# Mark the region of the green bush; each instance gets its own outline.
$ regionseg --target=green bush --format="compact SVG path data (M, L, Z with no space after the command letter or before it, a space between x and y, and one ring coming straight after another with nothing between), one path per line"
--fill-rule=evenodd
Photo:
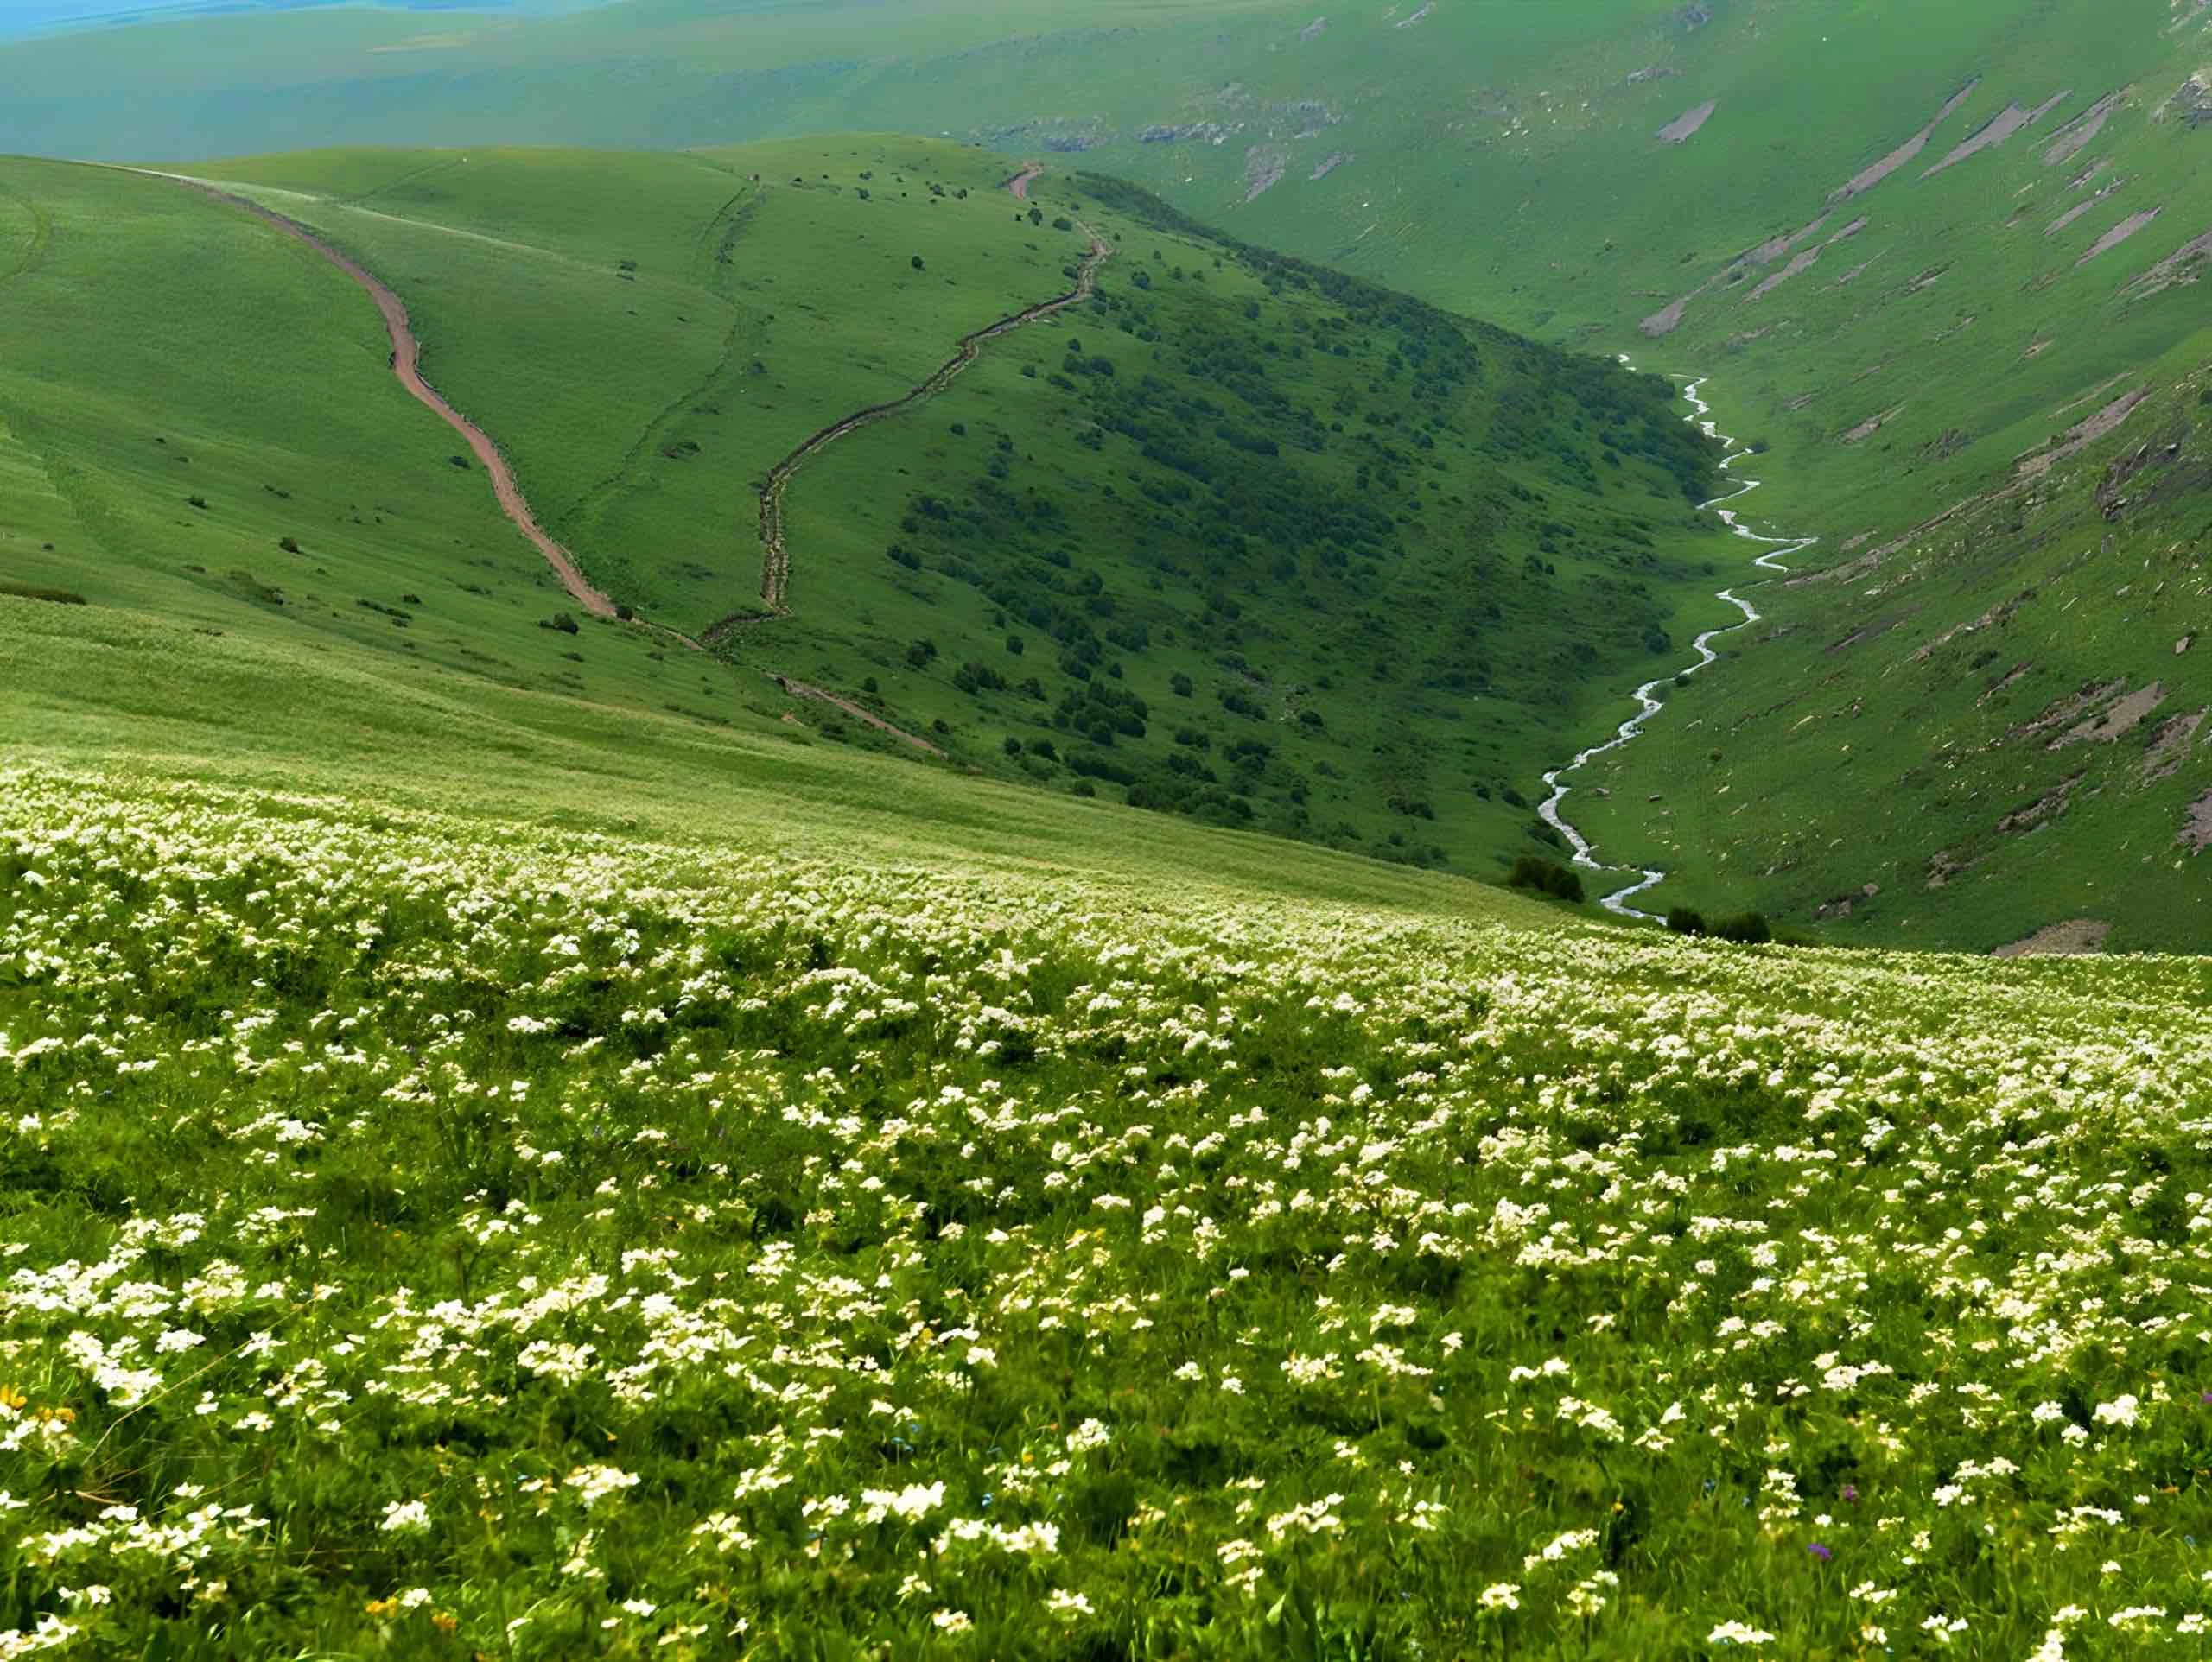
M1581 904L1586 895L1580 877L1567 866L1535 854L1523 854L1516 860L1506 879L1507 887L1539 892L1573 904Z
M1771 929L1762 914L1756 911L1748 911L1718 920L1712 925L1711 933L1718 938L1743 944L1766 944L1773 939Z

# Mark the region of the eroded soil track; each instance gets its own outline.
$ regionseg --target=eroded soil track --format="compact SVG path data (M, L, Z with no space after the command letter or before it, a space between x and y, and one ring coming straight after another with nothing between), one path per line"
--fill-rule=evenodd
M1028 308L962 338L954 354L921 383L900 397L855 412L812 435L772 468L760 493L760 536L763 551L760 596L771 615L787 611L791 563L784 515L784 493L792 476L806 460L840 439L937 396L976 360L985 343L1089 300L1095 292L1097 270L1113 253L1111 244L1087 225L1083 226L1091 247L1079 264L1075 287L1068 292ZM752 617L742 612L723 619L707 630L702 638L710 646ZM1009 185L1024 188L1034 174L1024 174Z
M505 460L487 434L454 409L419 371L419 345L410 327L404 304L389 287L308 227L249 199L189 176L162 173L156 175L254 215L313 251L342 271L371 295L384 320L392 346L392 371L409 393L459 433L490 476L497 500L503 512L541 552L572 599L593 615L612 618L619 615L613 600L587 580L571 554L538 524Z

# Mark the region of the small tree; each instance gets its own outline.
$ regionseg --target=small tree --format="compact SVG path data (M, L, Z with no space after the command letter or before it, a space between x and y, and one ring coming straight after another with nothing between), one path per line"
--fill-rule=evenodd
M912 270L918 272L923 271L925 268L925 261L922 256L916 254L912 257L910 263Z

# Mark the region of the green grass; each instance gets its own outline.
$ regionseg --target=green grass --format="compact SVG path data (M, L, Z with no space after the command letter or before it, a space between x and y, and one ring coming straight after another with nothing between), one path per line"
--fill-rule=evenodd
M792 445L852 409L900 394L937 365L960 335L1056 290L1060 258L1014 232L1001 159L928 141L862 137L679 155L610 155L573 151L340 152L207 164L198 169L327 233L404 296L424 346L424 373L499 440L545 525L576 549L593 579L655 617L696 631L758 596L750 488Z

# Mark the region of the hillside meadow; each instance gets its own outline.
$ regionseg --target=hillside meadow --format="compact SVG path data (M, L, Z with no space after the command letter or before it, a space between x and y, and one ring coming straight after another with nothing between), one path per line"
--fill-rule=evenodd
M0 793L0 1107L4 1127L8 1646L105 1655L1611 1657L2186 1654L2202 1642L2212 1418L2202 1382L2207 970L2192 961L2026 964L1729 948L1567 925L1450 883L1366 903L1259 895L1259 874L1149 879L959 852L957 838L798 856L757 832L609 835L378 802L372 796L167 778L18 765Z

